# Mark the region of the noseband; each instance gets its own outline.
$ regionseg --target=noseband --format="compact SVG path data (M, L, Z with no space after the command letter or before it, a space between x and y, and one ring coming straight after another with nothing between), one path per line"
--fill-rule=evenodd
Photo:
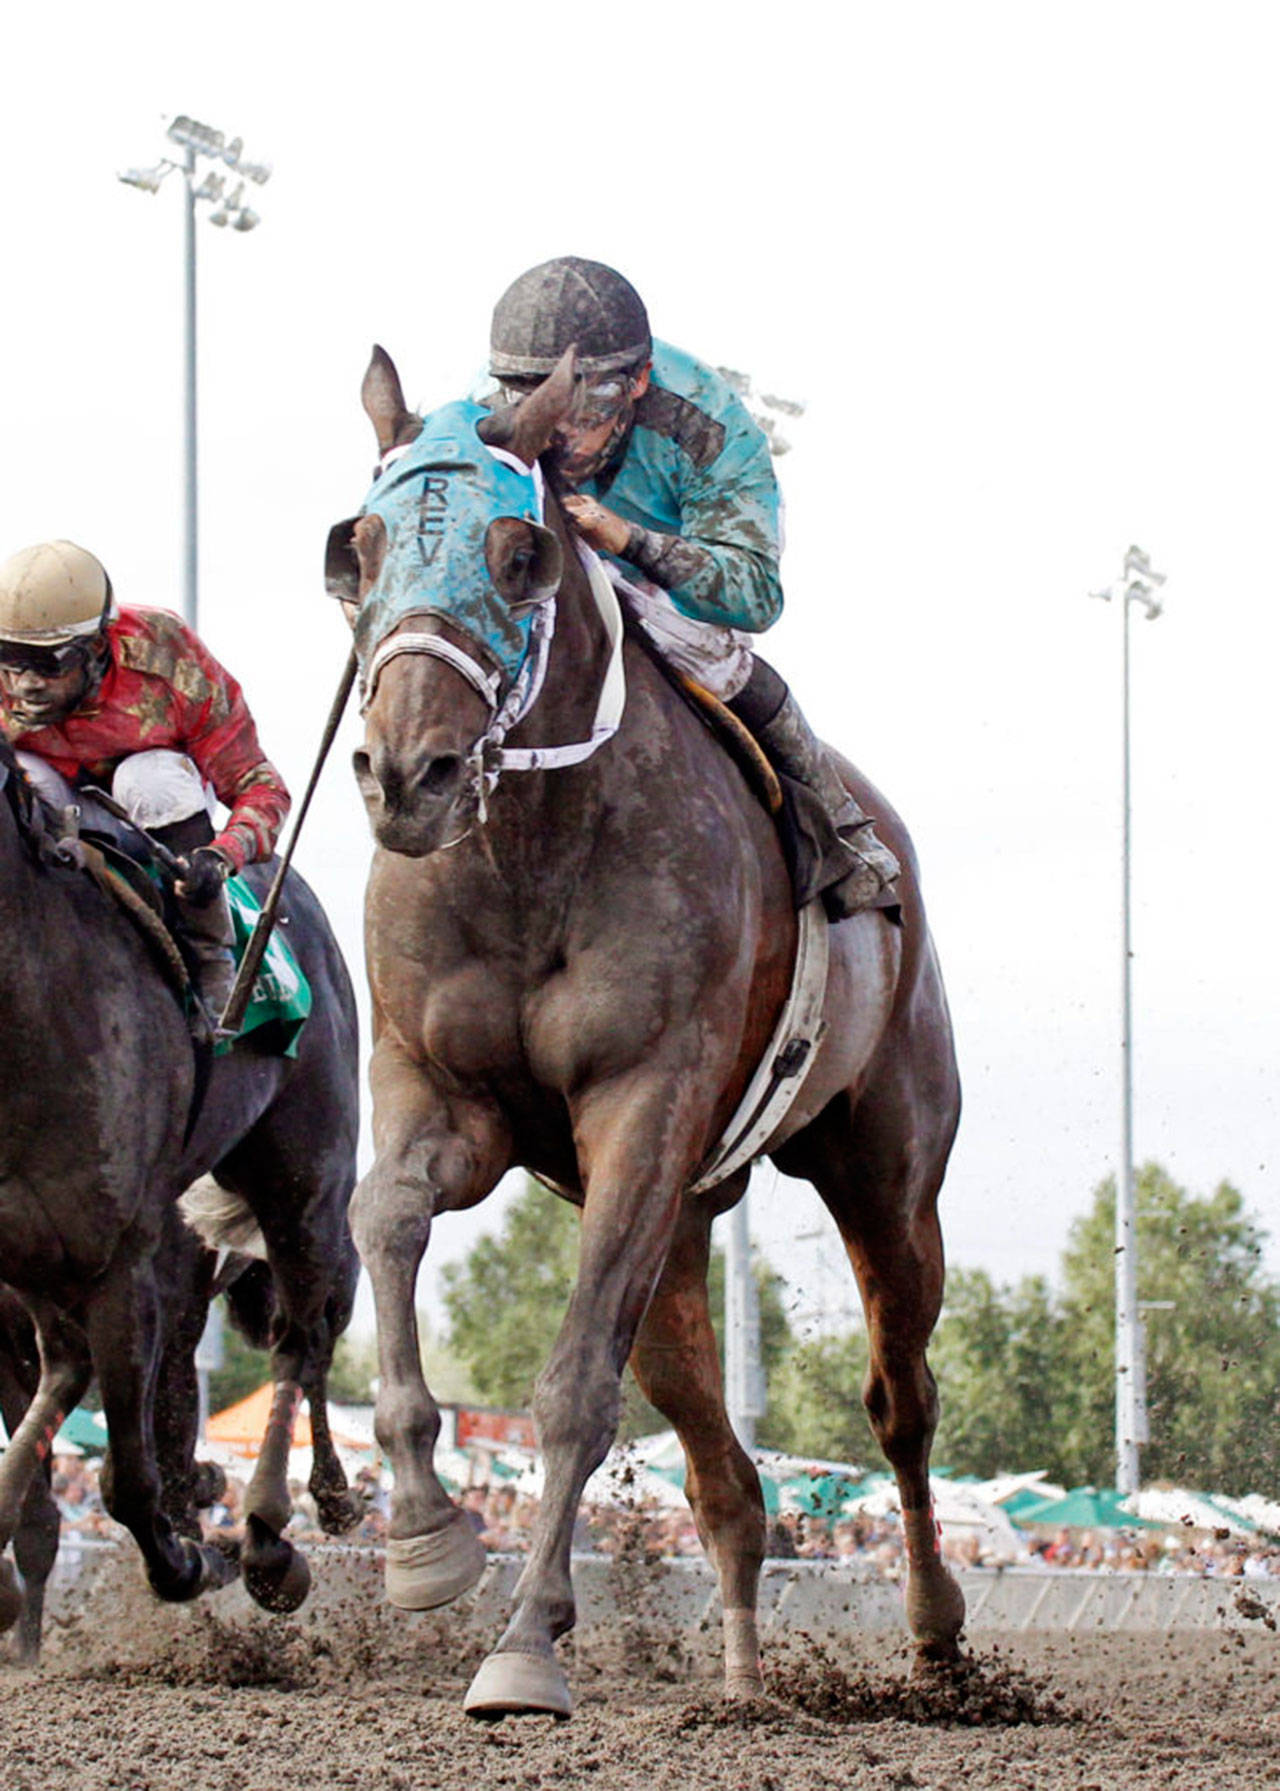
M625 706L625 679L622 654L624 632L620 607L612 584L598 556L581 542L575 543L610 645L609 660L602 678L593 722L587 739L550 747L510 748L504 745L507 734L530 713L542 691L557 620L556 595L541 599L533 606L529 647L519 671L504 700L499 701L500 675L486 670L466 649L437 633L414 631L388 637L373 655L364 682L362 713L374 699L378 676L385 663L401 654L420 654L444 660L476 690L490 710L490 722L468 750L469 790L475 802L478 824L487 821L487 801L503 771L554 770L582 763L618 731Z

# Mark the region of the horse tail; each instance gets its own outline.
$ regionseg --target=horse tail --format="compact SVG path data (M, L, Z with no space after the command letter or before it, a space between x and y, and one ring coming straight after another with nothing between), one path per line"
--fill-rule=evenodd
M257 1221L247 1203L241 1196L219 1184L210 1174L198 1179L179 1199L178 1206L183 1219L208 1248L223 1249L261 1259L267 1258L266 1245Z

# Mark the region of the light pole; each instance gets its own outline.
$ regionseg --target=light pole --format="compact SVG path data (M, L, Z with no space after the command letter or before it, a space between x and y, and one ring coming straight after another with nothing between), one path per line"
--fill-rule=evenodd
M1140 1490L1139 1447L1149 1439L1145 1401L1145 1369L1142 1323L1137 1295L1136 1205L1133 1174L1131 928L1130 876L1131 862L1130 732L1130 607L1137 602L1151 621L1159 617L1163 606L1155 592L1165 581L1164 575L1153 571L1146 553L1131 545L1125 556L1121 580L1090 595L1116 604L1121 618L1122 666L1121 1084L1121 1151L1116 1193L1115 1254L1116 1341L1115 1358L1116 1490L1125 1497Z
M748 1196L746 1192L725 1218L725 1386L726 1408L730 1424L741 1446L749 1451L755 1447L755 1422L765 1414L766 1405L760 1341L760 1322L758 1294L751 1262Z
M174 118L165 134L183 152L181 161L167 156L153 167L129 169L117 175L121 181L153 195L172 172L181 174L184 193L183 263L184 291L183 463L184 467L183 614L193 629L198 621L198 506L197 490L196 253L195 218L197 201L210 204L209 223L243 232L254 229L260 220L257 213L244 202L245 180L261 186L271 175L271 165L243 160L243 142L238 136L228 142L223 132L184 115ZM233 170L230 177L209 166L198 181L200 157ZM237 183L227 192L228 178Z

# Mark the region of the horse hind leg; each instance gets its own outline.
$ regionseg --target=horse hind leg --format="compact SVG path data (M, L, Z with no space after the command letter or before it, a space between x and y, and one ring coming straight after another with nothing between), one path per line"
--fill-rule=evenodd
M239 1570L223 1551L179 1536L161 1506L161 1484L154 1449L153 1393L158 1354L158 1303L150 1263L119 1264L100 1282L86 1310L86 1331L103 1401L110 1443L99 1484L108 1513L131 1531L142 1554L151 1588L167 1602L183 1602L232 1582Z
M918 1143L910 1149L893 1126L864 1119L845 1131L838 1102L812 1127L801 1151L789 1147L777 1157L780 1169L811 1180L836 1220L860 1289L868 1331L869 1363L863 1398L871 1426L897 1479L907 1560L906 1616L921 1661L956 1659L966 1609L960 1586L942 1559L929 1482L929 1457L938 1414L937 1388L926 1359L926 1347L941 1308L944 1258L935 1204L947 1153L945 1146L927 1162Z
M764 1695L757 1625L757 1591L766 1538L766 1516L758 1473L732 1430L725 1409L717 1345L709 1311L706 1282L712 1217L733 1202L718 1194L714 1207L706 1200L685 1204L661 1279L637 1335L630 1363L643 1393L676 1428L686 1455L686 1492L703 1545L716 1570L721 1595L724 1648L724 1689L729 1699L751 1699ZM745 1174L736 1181L737 1193L745 1184Z
M43 1586L56 1554L57 1538L56 1506L52 1525L46 1521L52 1501L45 1484L42 1495L32 1487L37 1475L43 1479L54 1436L87 1387L91 1373L86 1342L80 1331L44 1302L26 1300L39 1337L40 1369L36 1389L20 1418L14 1417L8 1446L0 1460L0 1633L19 1623L19 1654L30 1658L33 1643L38 1648ZM2 1552L12 1538L28 1590L26 1598L19 1589L13 1568ZM17 1408L6 1398L6 1424Z
M364 1499L352 1491L332 1439L328 1414L328 1378L337 1339L345 1330L351 1314L359 1262L350 1236L346 1237L346 1258L325 1307L325 1344L319 1356L311 1366L303 1383L310 1409L313 1453L309 1489L315 1500L321 1527L328 1535L343 1535L355 1526L364 1515Z
M34 1476L28 1490L13 1542L15 1559L22 1581L23 1602L16 1635L16 1661L18 1665L33 1666L38 1663L41 1647L46 1586L56 1561L60 1535L60 1512L50 1487L46 1467Z

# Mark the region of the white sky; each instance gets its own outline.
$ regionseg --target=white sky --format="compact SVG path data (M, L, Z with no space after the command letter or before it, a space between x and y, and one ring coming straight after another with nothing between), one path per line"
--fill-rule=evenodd
M179 605L181 223L176 183L152 199L115 181L117 169L157 161L173 113L213 122L277 168L248 236L199 226L203 634L246 686L267 748L300 793L347 646L319 575L326 528L361 502L373 454L357 388L374 339L396 357L411 397L432 405L457 394L483 357L492 300L525 266L562 252L617 264L646 296L657 333L810 405L781 471L788 504L787 613L765 645L819 728L864 765L912 826L954 1011L967 1107L942 1206L951 1259L1004 1277L1055 1269L1068 1225L1118 1158L1119 643L1117 615L1085 594L1113 579L1132 540L1168 575L1166 615L1134 626L1134 941L1136 1148L1200 1191L1227 1175L1279 1236L1275 771L1277 395L1280 286L1275 251L1276 27L1260 8L945 6L517 6L494 0L470 11L394 3L345 14L68 4L6 21L0 553L55 534L78 539L105 559L124 601ZM347 764L357 728L347 723L298 852L362 981L359 911L370 840ZM787 1184L752 1198L755 1233L806 1306L837 1298L808 1192ZM493 1200L476 1215L441 1221L428 1262L437 1265L499 1219Z

